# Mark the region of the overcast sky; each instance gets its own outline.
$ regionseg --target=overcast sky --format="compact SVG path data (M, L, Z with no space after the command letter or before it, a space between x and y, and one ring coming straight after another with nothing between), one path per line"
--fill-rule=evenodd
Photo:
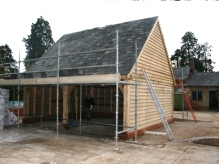
M219 25L218 21L219 15L219 2L214 1L208 2L202 1L180 2L146 1L134 2L125 0L121 1L109 0L80 0L76 1L72 0L10 0L0 0L0 19L1 23L0 28L0 45L8 44L13 52L13 56L18 62L19 50L22 61L25 57L25 46L21 39L30 35L31 25L32 23L36 23L37 19L41 16L50 23L54 41L56 42L62 35L96 27L102 27L106 25L119 23L156 16L159 16L159 19L164 37L169 56L173 55L175 50L181 47L181 39L185 32L190 31L194 33L200 44L206 42L213 46L212 53L212 59L216 62L214 71L219 71L219 48L218 44L219 32Z

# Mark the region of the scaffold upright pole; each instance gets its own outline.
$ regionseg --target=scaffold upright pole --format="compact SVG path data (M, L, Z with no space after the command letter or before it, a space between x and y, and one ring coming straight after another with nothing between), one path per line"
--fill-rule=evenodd
M82 115L81 117L82 113L82 85L80 85L80 135L81 133L81 129L82 119Z
M137 78L138 74L136 73L138 73L137 68L137 41L135 41L135 142L137 142L137 102L138 104L137 100L138 101L137 97L138 99L137 91L138 87L137 89Z
M57 66L57 100L56 105L57 103L57 109L56 107L57 111L56 110L57 117L57 138L59 134L58 132L59 128L59 74L60 64L59 66L60 58L60 41L59 43L58 51Z
M19 130L20 118L20 101L19 103L20 99L20 50L19 53L19 66L18 70L19 68L18 73L18 104L19 102L18 109L18 128Z
M116 116L116 125L115 136L116 148L115 146L114 150L119 150L117 143L118 141L118 114L119 98L119 89L118 91L119 85L119 72L118 68L119 66L119 61L118 63L119 59L118 60L119 56L119 46L118 37L119 39L118 34L118 29L116 32L116 114L115 112Z

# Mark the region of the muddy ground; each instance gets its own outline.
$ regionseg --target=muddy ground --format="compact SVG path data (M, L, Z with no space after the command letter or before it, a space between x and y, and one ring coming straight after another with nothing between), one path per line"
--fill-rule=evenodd
M175 112L174 115L175 121L170 127L174 135L175 139L171 142L167 135L157 135L145 134L137 138L138 142L120 140L116 146L116 144L113 138L90 137L83 135L64 133L59 133L58 137L55 131L49 129L43 128L26 126L26 127L21 126L19 129L15 126L6 127L3 131L0 132L0 163L3 164L80 164L124 164L122 163L131 164L183 164L219 164L219 149L218 145L219 139L219 112L197 112L195 113L199 123L194 123L190 115L183 120L182 119L182 112ZM165 132L164 127L155 130L157 132ZM209 142L209 145L202 144ZM118 151L113 150L117 147ZM97 125L89 125L91 127Z

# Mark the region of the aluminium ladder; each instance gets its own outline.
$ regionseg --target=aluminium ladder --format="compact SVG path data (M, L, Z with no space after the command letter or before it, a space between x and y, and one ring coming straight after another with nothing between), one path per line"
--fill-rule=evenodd
M146 80L150 94L156 107L162 121L168 135L169 135L169 139L172 140L174 139L174 137L167 121L165 117L165 115L162 108L160 103L155 92L148 76L145 70L142 69L143 74Z
M189 98L187 93L186 92L184 87L182 83L182 81L179 77L178 79L179 83L182 89L182 92L184 96L184 100L185 100L188 106L188 108L189 108L195 123L197 122L196 115L195 117L194 111Z

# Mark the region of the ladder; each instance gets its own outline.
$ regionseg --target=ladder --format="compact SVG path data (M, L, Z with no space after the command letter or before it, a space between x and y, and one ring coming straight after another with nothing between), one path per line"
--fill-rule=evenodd
M168 135L169 135L169 139L172 140L174 139L174 137L167 121L165 117L165 115L162 108L160 103L155 92L148 76L145 70L142 69L143 74L146 80L150 94L156 107L162 121Z
M186 102L189 108L195 123L197 122L196 115L195 117L194 111L189 98L187 93L186 92L182 83L182 81L179 77L178 79L179 83L182 89L183 94L184 98L184 99Z

